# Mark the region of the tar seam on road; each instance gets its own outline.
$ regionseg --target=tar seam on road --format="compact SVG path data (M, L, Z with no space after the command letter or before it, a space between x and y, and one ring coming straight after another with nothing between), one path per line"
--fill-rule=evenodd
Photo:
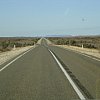
M57 58L52 51L48 49L51 54L56 61L59 66L63 72L64 74L65 75L72 86L73 88L74 89L81 100L86 100L85 96L84 96L76 85L70 76L63 67L62 65Z
M9 63L0 69L0 73L2 71L14 62L21 57L33 49L33 46L32 48L23 53L17 57Z

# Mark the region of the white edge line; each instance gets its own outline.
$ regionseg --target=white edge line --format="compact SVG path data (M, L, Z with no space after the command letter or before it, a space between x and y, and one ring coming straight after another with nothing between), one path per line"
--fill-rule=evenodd
M17 57L9 63L0 69L0 73L2 71L14 62L21 57L33 49L35 47L32 47L32 48L23 53Z
M74 50L72 50L68 48L61 47L59 47L64 49L67 50L72 51L72 52L80 54L87 57L92 59L95 60L100 61L99 59L92 57L84 53L79 52Z
M99 59L92 57L83 53L79 53L80 54L92 59L98 61L100 61ZM79 52L75 52L77 53Z
M59 61L56 57L51 50L48 49L54 58L61 69L66 77L67 77L68 80L74 89L81 100L86 100L86 99L79 89L78 88L74 82L66 71L63 67Z

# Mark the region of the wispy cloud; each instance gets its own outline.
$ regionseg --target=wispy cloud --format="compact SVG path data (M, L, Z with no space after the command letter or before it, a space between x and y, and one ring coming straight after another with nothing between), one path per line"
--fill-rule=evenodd
M65 17L66 16L69 14L70 10L71 9L67 8L64 13Z

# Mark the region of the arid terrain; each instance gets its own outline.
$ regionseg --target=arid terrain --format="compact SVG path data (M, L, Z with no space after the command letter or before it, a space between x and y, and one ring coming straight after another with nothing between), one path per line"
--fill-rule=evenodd
M29 37L0 37L0 52L10 51L11 50L15 47L22 47L31 46L35 44L36 43L38 43L36 42L40 39L39 38Z
M0 65L1 65L6 62L13 58L26 51L33 47L35 47L36 42L37 44L38 38L16 38L18 37L14 38L16 37L12 38L10 37L6 38L2 37L4 38L0 37Z
M93 56L99 58L100 58L100 36L89 36L91 37L86 36L88 37L84 36L86 37L82 36L78 37L80 36L76 37L66 37L66 38L64 37L60 37L56 38L58 37L52 38L47 38L51 41L53 41L51 42L55 45L63 48L72 50L82 53Z
M82 51L87 52L91 52L89 51L95 52L99 51L98 48L88 48L80 46L81 47L70 44L62 44L63 42L59 45L56 43L58 40L62 41L67 41L67 38L41 38L38 42L38 38L35 46L34 43L33 38L27 39L20 39L21 44L26 42L30 40L32 44L24 46L17 46L15 43L9 51L7 49L3 51L1 51L0 56L0 81L1 79L0 88L0 100L11 100L29 100L27 99L33 100L37 99L42 100L71 100L75 99L77 100L81 99L82 100L93 100L97 99L99 100L100 96L100 61L98 58L92 57L93 56L88 57L82 54ZM81 54L76 52L77 49L77 52L81 51ZM10 39L10 43L12 43L11 41ZM6 41L8 41L7 38ZM75 42L74 38L73 39Z

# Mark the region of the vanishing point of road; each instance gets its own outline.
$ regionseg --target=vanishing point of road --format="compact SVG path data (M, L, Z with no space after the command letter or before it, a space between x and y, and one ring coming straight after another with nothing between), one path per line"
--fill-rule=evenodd
M91 99L95 99L100 96L99 95L100 91L98 88L100 85L100 62L82 55L69 50L67 50L52 45L48 45L46 39L42 39L40 44L26 53L25 53L21 56L13 59L0 66L0 76L0 100L79 100L83 98L85 100ZM61 65L63 68L62 70L60 67ZM66 74L66 72L68 74L68 78Z

